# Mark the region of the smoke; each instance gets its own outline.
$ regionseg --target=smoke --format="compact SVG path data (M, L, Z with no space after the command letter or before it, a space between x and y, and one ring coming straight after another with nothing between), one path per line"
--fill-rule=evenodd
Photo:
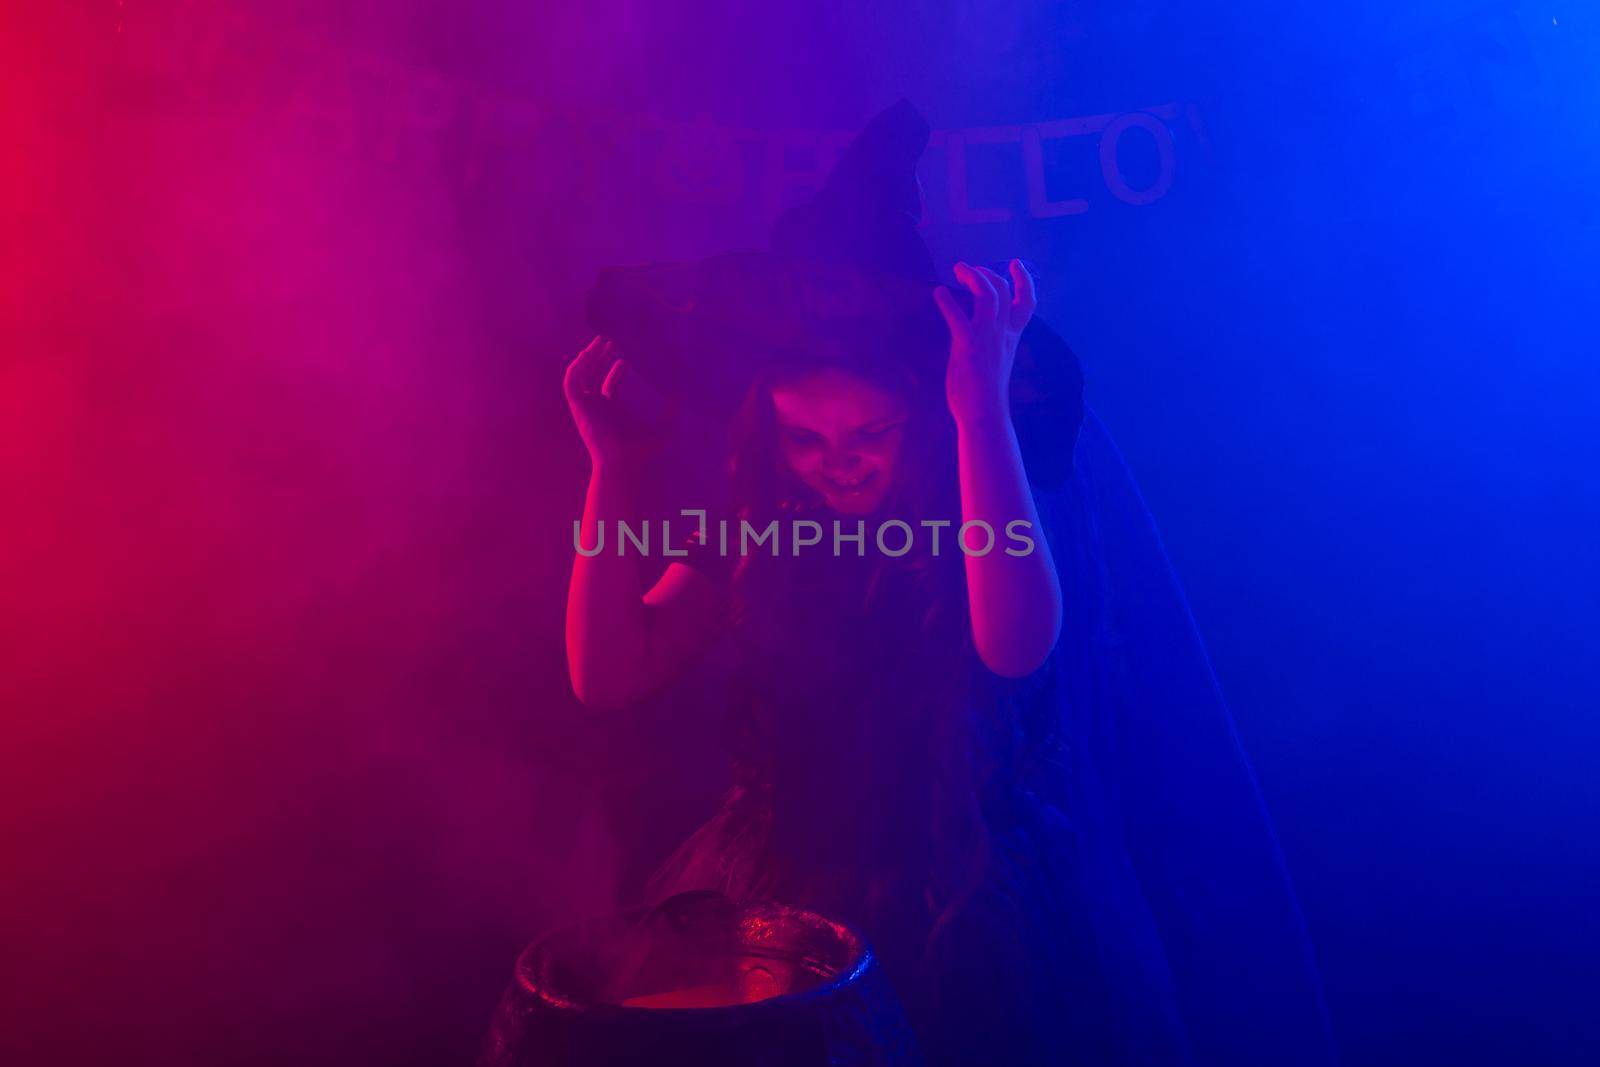
M595 720L571 700L560 649L563 588L586 464L559 397L560 364L586 340L580 299L599 268L761 244L776 208L814 184L843 132L905 95L935 126L1007 131L966 146L963 202L978 221L953 223L946 155L929 150L930 242L939 258L1037 260L1043 312L1085 357L1090 399L1123 442L1187 583L1297 875L1351 1060L1386 1062L1483 1050L1559 1053L1553 1033L1593 1031L1579 1007L1587 910L1570 887L1595 871L1593 849L1535 848L1526 826L1592 842L1591 740L1593 612L1593 440L1578 430L1594 392L1582 297L1593 253L1592 29L1571 6L1485 5L1470 18L1362 4L1333 14L1205 5L751 4L291 3L80 0L31 7L0 43L0 819L4 1038L11 1062L419 1062L467 1060L522 944L565 919L609 909L705 813L720 784L713 701L692 692L625 718ZM1018 125L1171 105L1110 145L1054 132L1026 156ZM1171 164L1171 187L1150 204L1115 197L1107 173L1143 190ZM1145 135L1158 119L1171 129L1170 160Z
M5 660L8 955L22 963L5 1030L29 1062L86 1062L113 1041L135 1058L244 1062L361 1058L385 1025L429 1062L483 1025L517 948L539 928L615 900L620 870L586 759L594 738L566 691L558 647L564 516L583 474L554 389L541 387L573 318L573 285L525 294L539 334L496 342L460 220L463 187L444 153L368 130L346 139L307 65L336 47L318 28L288 40L266 21L242 27L202 8L89 5L40 18L18 82L29 90L7 114L21 152L12 227L21 297L5 359ZM400 51L379 45L374 61L402 66ZM575 235L528 235L558 249Z

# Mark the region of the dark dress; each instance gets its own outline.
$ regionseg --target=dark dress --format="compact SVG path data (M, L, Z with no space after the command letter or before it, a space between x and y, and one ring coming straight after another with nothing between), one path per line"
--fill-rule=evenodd
M840 918L866 932L900 993L931 1064L1332 1064L1334 1057L1309 946L1256 790L1158 539L1115 451L1092 415L1078 444L1074 475L1064 490L1036 497L1061 578L1067 617L1061 641L1040 672L1011 681L988 672L953 628L965 633L965 611L921 618L913 577L893 572L863 606L860 593L872 563L844 557L790 575L778 610L734 629L742 692L729 718L734 780L719 810L652 877L652 899L695 888L715 888L737 899L774 899Z

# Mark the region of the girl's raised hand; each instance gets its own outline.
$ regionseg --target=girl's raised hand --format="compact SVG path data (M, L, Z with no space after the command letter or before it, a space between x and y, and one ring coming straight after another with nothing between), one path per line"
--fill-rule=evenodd
M562 386L573 419L595 466L635 459L658 443L671 418L671 409L662 394L619 356L614 341L598 335L567 365Z
M971 316L963 312L948 288L939 285L933 295L951 333L951 345L946 381L947 404L957 423L1009 416L1009 383L1020 336L1036 309L1036 294L1033 279L1019 259L1010 261L1011 285L995 271L958 262L954 276L973 294L974 306Z

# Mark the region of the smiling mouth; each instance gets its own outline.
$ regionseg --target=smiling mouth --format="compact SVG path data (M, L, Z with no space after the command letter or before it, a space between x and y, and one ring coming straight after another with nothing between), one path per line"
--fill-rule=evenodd
M824 475L823 478L826 484L835 491L841 494L848 495L860 493L867 487L874 483L880 472L874 471L865 475L850 479L845 479Z

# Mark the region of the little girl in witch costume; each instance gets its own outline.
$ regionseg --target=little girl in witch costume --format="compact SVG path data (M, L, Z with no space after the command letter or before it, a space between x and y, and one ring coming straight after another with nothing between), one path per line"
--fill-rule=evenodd
M722 514L711 514L650 589L641 590L639 558L610 551L577 554L568 602L567 653L574 689L586 704L615 710L662 689L713 648L731 651L737 699L728 711L734 778L719 811L660 868L649 886L653 899L695 888L807 907L863 930L900 995L931 1064L1328 1064L1334 1060L1310 951L1274 840L1192 622L1143 505L1102 427L1084 409L1073 353L1036 316L1033 277L1017 259L1004 272L960 263L944 287L916 228L921 209L914 167L929 138L925 122L904 102L879 115L846 151L822 192L778 221L770 250L603 272L589 303L598 336L566 369L565 394L593 462L579 542L594 546L601 523L635 516L642 470L670 412L726 428L728 485ZM776 523L780 546L749 549L740 532ZM802 527L820 534L815 545L794 543Z

